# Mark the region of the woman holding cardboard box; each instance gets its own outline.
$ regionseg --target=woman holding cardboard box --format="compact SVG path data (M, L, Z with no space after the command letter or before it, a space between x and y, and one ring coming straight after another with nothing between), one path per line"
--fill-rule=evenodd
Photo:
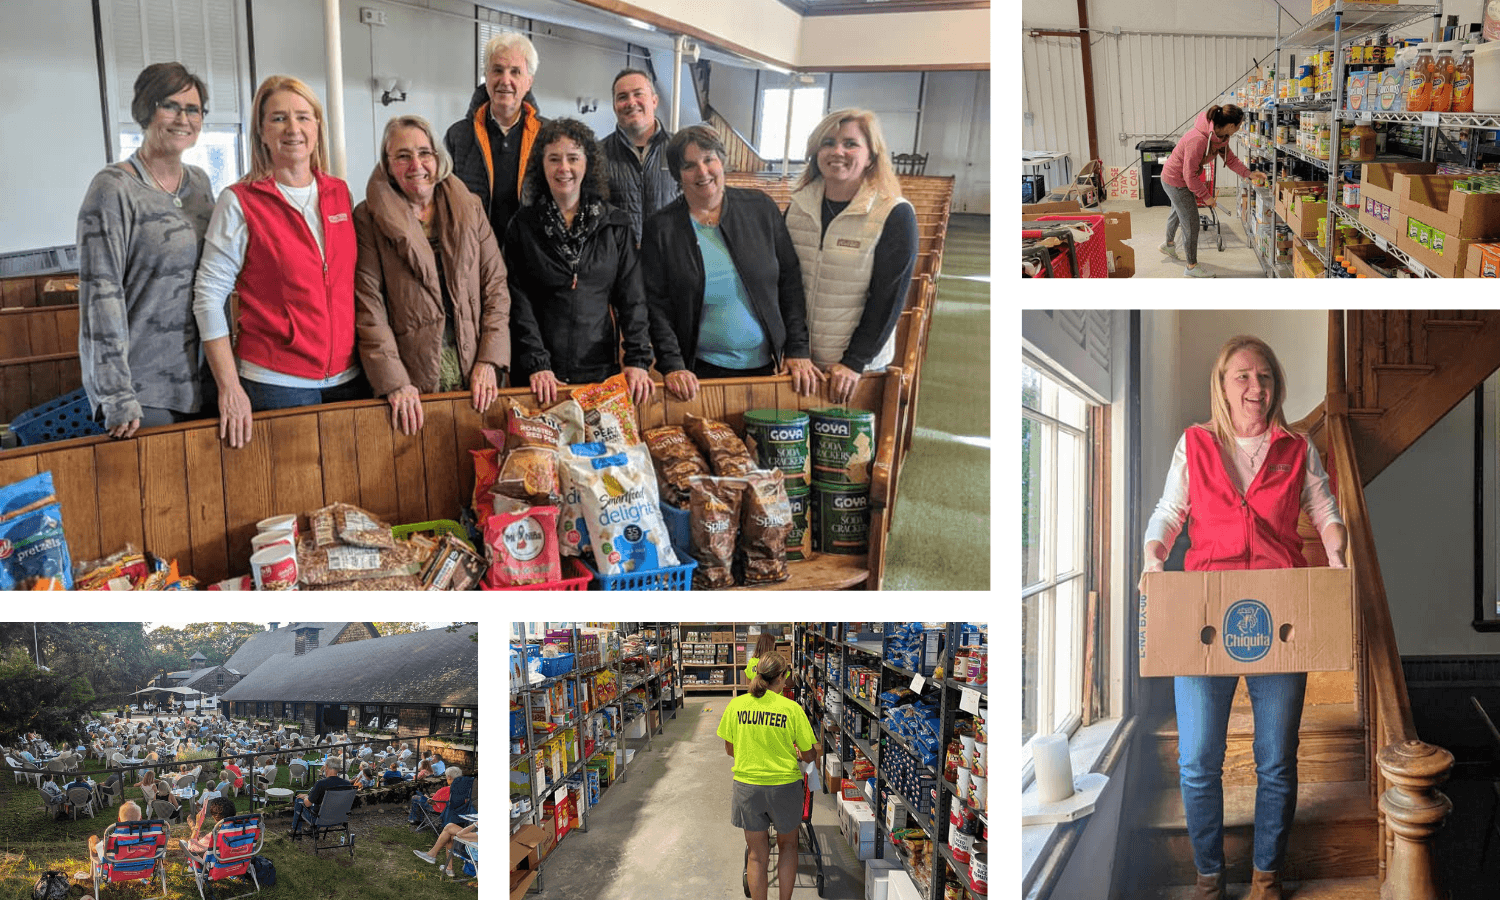
M1286 393L1282 368L1270 347L1256 337L1236 336L1222 346L1211 372L1212 421L1189 427L1177 443L1164 491L1145 533L1145 572L1161 571L1169 549L1186 523L1192 545L1183 564L1187 571L1307 568L1296 523L1305 509L1322 540L1331 567L1342 568L1347 534L1316 451L1307 437L1289 431L1282 409ZM1231 706L1238 676L1180 676L1175 678L1181 792L1197 871L1197 900L1223 900L1225 875L1222 772ZM1281 900L1279 875L1296 806L1298 733L1306 685L1306 673L1245 676L1254 716L1257 786L1251 900Z

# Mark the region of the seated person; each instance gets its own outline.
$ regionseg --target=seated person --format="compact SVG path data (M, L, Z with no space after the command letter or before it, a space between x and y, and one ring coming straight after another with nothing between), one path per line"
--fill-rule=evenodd
M357 790L366 790L378 786L379 780L373 768L367 763L362 763L360 766L353 783Z
M454 823L445 826L432 847L428 852L413 851L419 858L429 863L437 864L437 855L452 844L456 838L469 838L477 835L477 824L461 825ZM445 873L452 876L451 861L445 868Z
M431 757L433 773L440 776L444 775L447 767L443 760L434 754Z
M141 808L133 801L126 800L122 803L119 810L117 820L119 822L127 822L140 821L142 817ZM98 862L102 860L104 850L102 836L90 834L88 840L89 856L90 862Z
M242 788L244 783L243 770L236 764L231 763L224 766L224 771L233 777L233 784L235 788Z
M49 806L58 805L57 817L61 818L65 813L65 791L55 782L53 774L48 774L39 782L39 787L46 797L46 801Z
M208 804L202 806L193 824L191 836L184 846L185 850L195 856L202 856L209 848L212 829L220 822L236 814L236 806L232 800L222 796L211 799ZM205 814L212 815L212 821L207 830L203 829Z
M416 826L420 824L422 820L418 809L424 809L434 814L442 814L450 797L452 776L449 776L449 782L433 794L431 798L420 792L412 797L410 810L408 818L409 825ZM452 772L457 770L450 769L447 771Z
M386 764L387 767L382 774L382 783L386 785L400 783L406 780L399 770L397 758L392 755Z
M474 778L464 776L460 766L447 767L445 774L449 778L450 792L450 802L443 812L443 824L461 823L457 816L473 812L477 805L477 801L474 797Z
M74 780L66 784L61 788L64 794L76 787L80 787L88 791L92 794L93 790L93 786L89 784L85 775L81 770L75 776ZM73 808L71 803L65 803L65 810L71 813Z
M299 837L303 822L312 823L325 794L330 790L353 788L352 783L341 776L339 766L336 762L329 760L323 766L324 777L315 783L307 794L298 794L295 799L293 813L294 818L292 836Z
M436 773L433 771L430 759L424 759L421 763L415 775L415 780L420 781L427 778L436 776Z

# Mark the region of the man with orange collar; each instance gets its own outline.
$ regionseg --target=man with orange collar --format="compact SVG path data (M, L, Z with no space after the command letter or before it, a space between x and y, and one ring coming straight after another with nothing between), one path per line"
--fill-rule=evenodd
M476 88L467 115L449 128L443 141L453 159L454 173L481 199L497 239L502 244L509 221L519 207L522 178L541 121L533 102L527 102L538 64L538 53L525 35L507 32L497 35L485 44L485 83Z

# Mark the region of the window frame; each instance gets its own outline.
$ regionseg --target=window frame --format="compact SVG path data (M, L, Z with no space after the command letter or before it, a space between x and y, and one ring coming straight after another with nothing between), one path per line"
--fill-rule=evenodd
M1022 789L1035 779L1032 748L1037 737L1060 734L1071 739L1088 716L1085 703L1088 662L1085 656L1090 632L1097 633L1099 617L1087 618L1087 597L1093 583L1104 576L1095 570L1107 561L1093 558L1093 536L1100 525L1093 494L1099 467L1110 463L1093 452L1098 421L1095 411L1101 405L1045 363L1023 350L1021 362L1060 391L1064 391L1084 404L1083 426L1073 425L1049 413L1022 406L1022 417L1041 426L1043 470L1041 529L1040 580L1021 587L1021 600L1051 595L1051 601L1038 604L1037 729L1022 747ZM1077 525L1072 536L1074 565L1066 572L1056 571L1058 545L1057 520L1060 478L1058 432L1066 433L1078 442L1073 477L1075 505L1074 518ZM1056 720L1056 635L1058 590L1072 586L1078 592L1072 599L1071 619L1075 622L1071 650L1074 661L1069 689L1072 709L1054 729L1046 729L1040 723ZM1104 658L1104 649L1095 641L1095 653Z
M799 93L809 91L821 91L820 111L812 127L828 112L828 104L831 93L829 85L820 80L817 84L804 85L798 84L759 88L756 142L760 157L768 163L805 163L806 134L801 141L793 140L790 145L791 149L790 158L783 160L783 152L787 149L785 144L769 147L766 140L766 127L773 117L766 115L766 100L771 92L789 92L789 102L795 112L796 97ZM776 127L784 130L786 126L786 115L776 118Z

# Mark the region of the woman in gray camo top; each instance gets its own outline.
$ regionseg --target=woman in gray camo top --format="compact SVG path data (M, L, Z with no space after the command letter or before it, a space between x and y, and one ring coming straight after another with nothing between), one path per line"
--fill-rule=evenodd
M143 145L132 156L99 172L89 187L78 216L80 326L79 345L82 379L95 415L114 438L129 438L142 426L167 425L196 415L204 403L197 324L192 309L194 274L214 202L209 178L202 169L183 163L182 154L197 142L206 111L207 91L204 81L176 62L149 65L136 79L131 113L143 130Z

